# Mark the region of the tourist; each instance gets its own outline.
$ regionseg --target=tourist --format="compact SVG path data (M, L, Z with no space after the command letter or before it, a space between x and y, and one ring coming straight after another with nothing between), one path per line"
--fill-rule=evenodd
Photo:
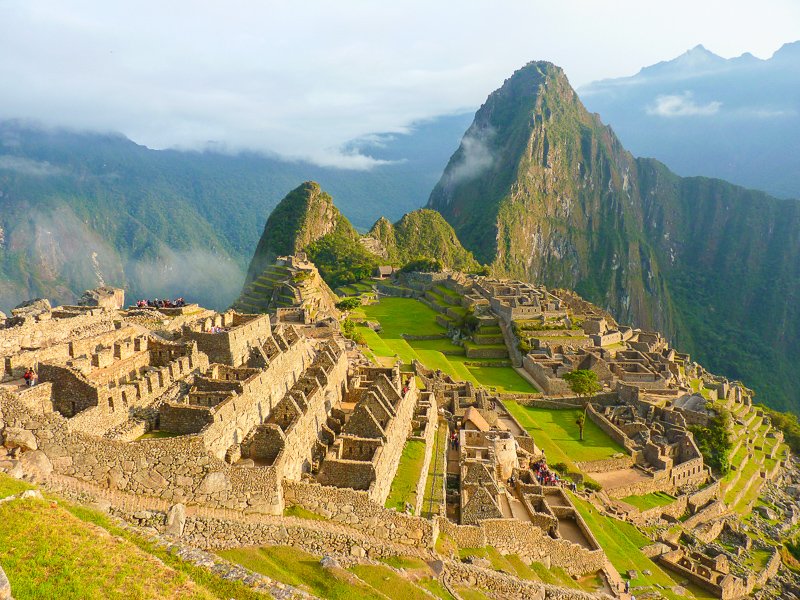
M37 375L33 368L28 368L23 377L28 387L33 387L36 383Z

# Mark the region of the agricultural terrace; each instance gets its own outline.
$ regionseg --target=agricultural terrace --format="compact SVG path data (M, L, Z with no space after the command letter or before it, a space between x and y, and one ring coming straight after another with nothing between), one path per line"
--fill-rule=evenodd
M563 463L574 469L576 462L587 462L608 459L619 453L625 453L624 448L611 439L606 433L590 420L586 419L584 429L584 440L580 441L577 420L583 411L579 409L570 409L554 410L524 406L512 401L505 402L508 410L527 431L545 453L550 464Z
M399 357L407 368L415 358L430 369L439 369L458 380L464 380L502 392L534 393L538 391L514 370L506 359L468 359L463 347L454 344L447 336L447 330L436 322L436 312L418 300L408 298L384 297L377 303L364 306L353 312L353 318L380 322L381 332L376 332L366 327L357 327L374 357ZM428 336L441 335L438 339L420 340L406 340L403 336Z
M671 590L679 582L642 552L642 548L653 543L629 523L603 515L588 502L573 494L569 494L576 508L618 572L626 578L629 571L636 572L636 577L630 580L632 591L636 594L636 587L641 586L657 587L666 598L673 600L686 596L679 595ZM705 599L715 597L694 586L688 585L684 584L695 598Z

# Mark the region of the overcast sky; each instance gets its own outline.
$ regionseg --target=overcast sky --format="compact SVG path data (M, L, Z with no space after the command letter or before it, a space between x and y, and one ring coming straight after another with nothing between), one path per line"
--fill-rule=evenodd
M784 43L800 39L800 4L797 0L725 1L683 0L634 0L420 1L214 1L140 0L136 2L39 0L0 0L0 118L28 118L50 125L118 131L147 146L197 148L212 142L224 148L272 151L330 164L364 166L364 158L342 156L336 149L347 140L371 132L398 131L417 119L474 109L516 69L531 60L547 59L563 67L575 87L596 79L635 74L642 66L673 58L699 43L727 58L748 51L765 59Z

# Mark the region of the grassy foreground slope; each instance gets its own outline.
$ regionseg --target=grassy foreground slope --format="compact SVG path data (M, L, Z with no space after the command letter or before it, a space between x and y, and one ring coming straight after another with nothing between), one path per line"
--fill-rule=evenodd
M426 564L422 560L395 558L386 561L393 566L413 573L413 580L402 576L391 568L378 565L356 565L348 569L335 566L323 567L319 558L296 548L284 546L244 548L221 551L220 555L251 570L287 584L295 586L319 597L334 600L429 600L433 598L448 600L453 598L435 578Z
M47 499L14 500L0 504L0 562L11 584L14 597L19 600L56 598L60 600L149 599L173 598L253 600L264 597L241 584L224 580L210 572L190 564L115 525L102 513ZM0 497L17 494L30 486L0 473Z

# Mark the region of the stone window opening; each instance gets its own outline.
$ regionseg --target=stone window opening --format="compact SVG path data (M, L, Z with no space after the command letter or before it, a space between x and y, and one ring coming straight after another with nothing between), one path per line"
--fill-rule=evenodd
M111 412L114 412L115 409L113 399L111 396L109 396L107 402L108 402L108 406Z

